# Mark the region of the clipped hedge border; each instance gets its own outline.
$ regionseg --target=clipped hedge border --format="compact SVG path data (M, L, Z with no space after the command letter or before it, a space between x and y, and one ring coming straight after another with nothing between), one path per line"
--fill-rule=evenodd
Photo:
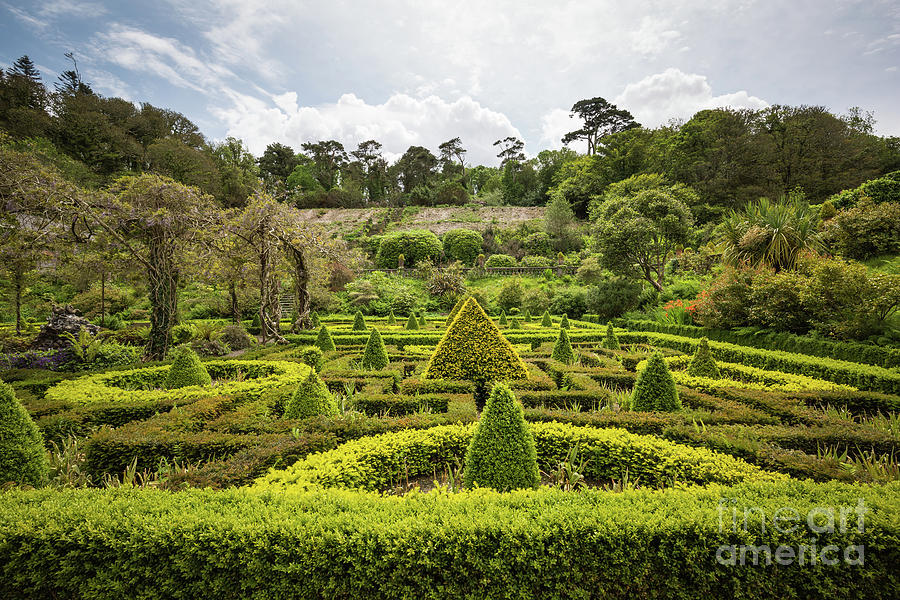
M240 394L256 398L266 390L285 385L298 385L309 374L309 367L300 363L284 361L209 361L203 363L213 378L236 377L239 372L250 376L246 381L228 381L214 386L191 386L170 390L160 389L170 367L163 366L102 373L64 381L47 390L45 398L52 401L69 402L73 404L87 404L97 402L129 402L154 401Z
M710 341L709 346L714 357L718 360L734 363L738 363L767 370L798 374L852 386L861 390L876 391L892 394L900 394L900 372L890 370L880 367L814 356L740 346L731 343ZM691 355L700 343L699 339L654 332L616 332L622 342L646 343L671 348Z
M776 481L785 479L785 475L766 472L741 460L704 449L683 446L650 436L635 435L620 429L597 429L554 423L532 423L528 425L535 439L539 464L543 469L555 468L565 459L570 449L577 445L589 459L584 470L585 477L593 480L627 479L649 486L667 485L675 482L735 484L744 481ZM310 456L284 470L273 470L254 485L256 489L275 490L310 489L316 487L339 487L384 490L404 477L428 476L448 465L452 466L461 462L474 430L474 425L450 425L423 430L398 432L354 440L334 450Z
M11 491L0 494L0 580L8 597L28 599L59 597L92 600L115 597L173 599L216 598L576 598L799 598L844 599L849 593L874 600L894 598L900 583L900 505L896 503L900 485L873 486L790 482L679 490L571 493L544 489L500 494L487 490L456 494L423 494L391 499L339 490L287 495L195 490L174 494L156 490L53 490ZM809 564L735 566L715 560L722 546L808 547L814 536L817 547L865 545L865 564ZM802 522L814 508L850 509L850 527L815 535ZM723 497L741 518L746 509L751 518L746 529L719 526ZM797 529L771 527L773 513L787 506L803 516ZM855 508L861 498L867 509L864 532L857 531Z

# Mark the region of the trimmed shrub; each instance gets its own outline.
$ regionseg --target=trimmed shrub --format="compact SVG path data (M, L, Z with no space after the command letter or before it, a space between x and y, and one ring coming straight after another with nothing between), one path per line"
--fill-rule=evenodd
M382 237L375 259L376 264L382 268L396 268L400 265L399 256L403 256L403 267L408 268L414 267L418 262L428 259L435 261L439 260L443 249L441 242L434 233L424 230L407 230L393 232Z
M409 317L406 324L406 330L419 330L420 328L419 323L416 317L415 313L410 313Z
M693 357L687 369L688 374L695 377L704 377L717 379L721 376L720 371L714 359L711 354L709 347L708 339L704 336L701 340L696 352Z
M423 328L427 326L427 322L425 316L423 315L425 314L420 312L419 317L419 326Z
M504 326L508 325L508 322L507 315L505 311L506 310L502 310L499 319L499 325Z
M220 332L220 340L228 345L232 351L250 348L253 344L253 340L245 328L242 325L236 324L224 326Z
M352 327L352 331L367 331L367 326L364 317L361 312L358 309L354 317L354 321Z
M323 324L320 329L316 341L316 346L320 348L324 352L332 351L336 349L333 339L327 326Z
M394 314L393 310L390 310L387 319L387 324L390 325L396 325L396 318Z
M497 295L496 300L498 305L504 310L508 311L521 305L523 297L523 288L521 279L516 277L506 279L503 283L500 290Z
M376 370L380 370L387 366L389 362L384 343L378 329L373 327L366 345L364 353L360 364L363 369Z
M569 329L570 326L567 314L563 314L563 315L560 322L560 328L563 329Z
M319 315L318 315L317 311L313 311L311 314L310 318L311 326L312 328L316 328L320 327L321 324Z
M13 388L0 380L0 485L8 482L38 486L42 484L46 478L48 469L48 462L41 434L28 412L16 397Z
M428 379L445 379L479 381L504 381L528 378L528 371L526 366L510 343L502 334L496 325L474 299L470 298L461 309L437 345L425 368L424 377Z
M673 411L681 408L681 402L673 378L661 353L657 350L647 361L646 365L639 375L635 383L631 398L632 409L638 411Z
M517 266L516 259L511 256L503 254L493 254L486 260L485 265L486 268L511 267Z
M473 265L481 250L483 243L483 236L478 232L473 230L460 228L451 230L447 232L443 235L443 245L444 253L448 260L453 261L457 260L466 265Z
M307 346L299 349L296 353L297 356L303 364L311 367L316 372L320 371L323 365L323 352L318 346Z
M463 482L465 487L490 487L502 492L523 488L537 488L540 482L534 439L525 422L522 407L508 387L498 383L493 388L466 452Z
M165 389L174 389L191 386L210 386L213 380L196 353L189 346L180 346L175 351L175 356L164 385Z
M311 371L285 405L284 418L301 419L320 415L335 416L339 413L336 401L321 378L315 372Z
M553 359L568 365L575 363L575 355L570 342L566 328L561 328L553 349L551 356Z
M526 308L522 316L522 318L524 323L531 323L532 321L532 316L529 310L527 309Z
M620 345L618 340L615 334L613 326L611 322L607 322L606 334L603 345L606 349L616 350L620 349Z
M552 327L553 323L550 315L548 311L545 311L543 314L541 323L542 327Z
M510 329L520 329L522 328L520 322L518 318L513 317L510 321L509 325Z

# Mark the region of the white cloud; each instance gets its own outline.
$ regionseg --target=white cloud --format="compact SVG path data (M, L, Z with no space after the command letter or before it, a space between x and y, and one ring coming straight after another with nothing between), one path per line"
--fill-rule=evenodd
M642 18L640 27L631 34L631 41L633 50L644 55L658 55L682 37L680 32L669 27L667 22L651 16L646 16Z
M459 136L468 150L467 161L473 163L492 164L497 162L493 142L504 137L521 135L504 114L485 107L467 95L451 102L436 96L415 97L397 92L381 104L370 104L353 94L344 94L336 102L314 106L302 106L295 91L271 96L271 102L252 96L231 91L230 96L233 106L211 108L211 112L227 124L227 134L243 139L251 151L258 155L272 142L286 143L299 151L302 142L335 139L343 143L348 150L354 149L359 142L374 139L382 143L385 156L391 160L398 158L411 145L424 146L436 153L440 143Z
M615 105L630 111L640 123L646 126L654 127L665 123L672 119L688 119L699 110L720 107L726 107L758 109L768 107L769 103L743 90L726 94L714 95L706 76L697 74L689 74L675 68L669 68L664 71L647 77L635 83L628 84L614 100Z
M570 112L562 109L555 109L541 117L541 145L551 149L559 149L563 147L561 139L566 133L578 128L579 121L570 117ZM568 145L570 149L583 153L587 151L587 143L581 140Z

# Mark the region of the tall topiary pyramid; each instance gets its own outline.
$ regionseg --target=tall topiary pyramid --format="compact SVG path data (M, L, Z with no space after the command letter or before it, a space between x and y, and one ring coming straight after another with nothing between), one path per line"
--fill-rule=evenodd
M508 387L498 383L492 390L466 453L463 481L465 487L490 487L500 491L506 491L522 488L536 488L540 482L535 443L524 419L522 407Z
M395 325L396 323L396 318L392 310L390 310L387 319L387 324L390 325Z
M709 349L708 338L703 337L688 367L687 371L691 376L719 379L721 375L720 371Z
M546 311L543 313L541 325L544 327L552 327L553 323L550 315L548 311Z
M681 409L681 402L674 381L661 353L656 351L647 361L645 366L638 376L633 390L631 399L632 409L638 411L675 411Z
M324 352L332 351L336 348L333 340L327 325L322 325L317 336L316 345Z
M606 334L603 345L609 349L616 350L620 349L620 345L618 340L615 334L613 326L611 322L608 322L607 327Z
M164 385L165 389L175 389L190 386L207 386L212 384L211 377L195 352L187 344L174 349L174 360L170 368Z
M311 327L314 328L318 328L321 324L319 316L316 310L311 313L310 319Z
M355 314L354 321L352 327L352 331L366 331L367 329L366 323L364 317L359 309Z
M48 462L41 434L28 412L16 397L13 388L0 380L0 485L10 482L35 486L41 485L47 476Z
M532 316L529 310L527 309L526 309L523 314L523 322L526 323L531 323L532 321Z
M363 369L378 370L382 369L388 365L389 361L383 340L378 330L373 327L369 336L362 359L360 364Z
M512 329L522 329L519 319L515 317L514 317L510 319L509 328Z
M499 325L504 326L508 325L508 319L505 310L502 310L499 319Z
M474 298L469 298L465 303L436 347L424 371L424 378L479 381L486 382L526 379L528 375L526 366L513 347Z
M425 328L427 326L427 322L423 312L420 312L419 317L419 325L421 328Z
M560 328L563 329L569 329L570 327L569 321L567 315L568 314L563 314L563 315L560 322Z
M317 374L312 370L285 405L284 417L294 419L306 418L318 415L333 416L338 414L337 403L325 384Z
M568 365L575 363L575 354L571 345L566 328L561 328L554 346L551 356L553 359Z
M406 330L419 330L419 324L414 312L411 312L407 321L406 326Z

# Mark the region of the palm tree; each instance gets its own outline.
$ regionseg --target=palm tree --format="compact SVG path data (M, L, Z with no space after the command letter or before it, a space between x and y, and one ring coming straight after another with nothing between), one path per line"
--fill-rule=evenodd
M793 269L799 256L805 251L820 252L823 246L820 234L817 230L818 216L804 201L782 198L780 202L774 202L762 197L757 203L748 203L743 212L732 211L717 230L724 263L734 266L744 264L769 266L776 270Z

